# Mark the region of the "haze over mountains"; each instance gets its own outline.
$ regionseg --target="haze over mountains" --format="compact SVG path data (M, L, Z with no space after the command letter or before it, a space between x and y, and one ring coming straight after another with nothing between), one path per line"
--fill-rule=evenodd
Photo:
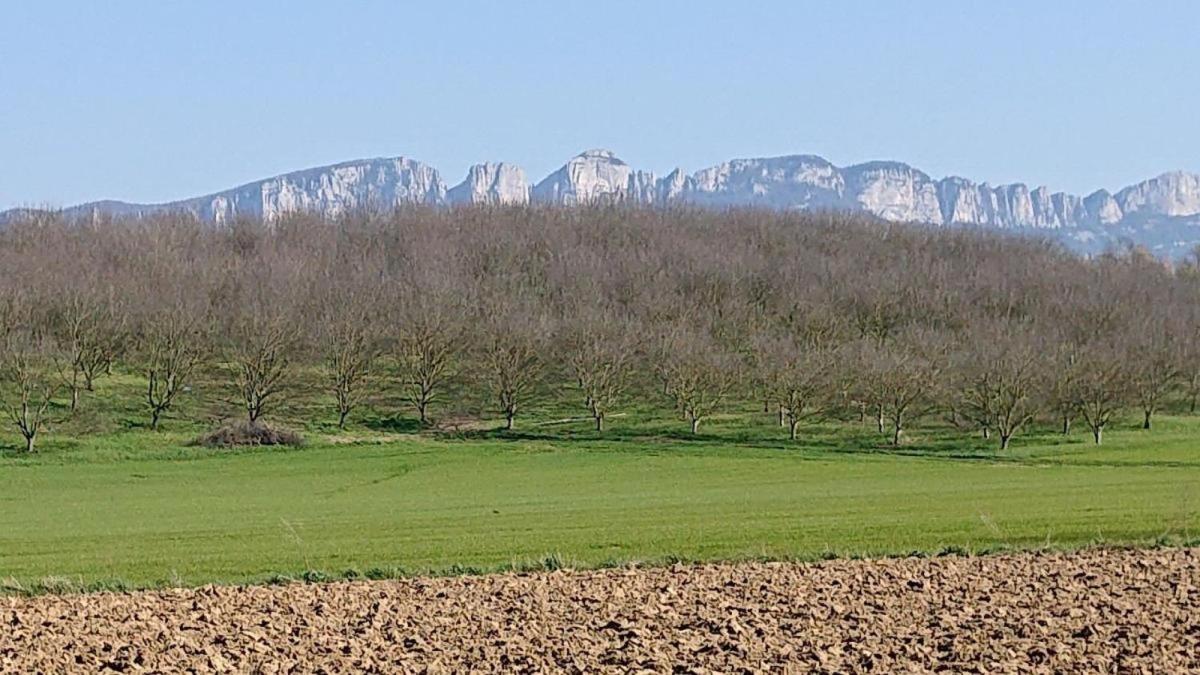
M332 216L362 207L387 208L411 203L437 206L479 203L576 205L604 201L618 201L652 205L685 204L718 208L749 206L779 209L829 209L865 211L887 220L950 226L976 226L1048 235L1083 253L1097 253L1109 245L1126 241L1142 245L1161 256L1178 257L1200 243L1200 175L1178 172L1163 174L1112 193L1101 189L1083 197L1019 183L995 186L958 177L936 178L901 162L870 162L841 168L816 155L800 155L732 160L688 175L678 168L663 177L633 168L607 150L589 150L570 159L564 166L538 182L532 184L522 168L505 162L473 165L462 182L450 188L434 167L403 157L358 160L289 173L201 197L160 204L136 204L114 201L93 202L63 209L68 218L105 214L137 217L172 211L184 211L217 224L241 216L272 218L291 211L309 211ZM0 214L0 222L13 220L27 211L18 208Z

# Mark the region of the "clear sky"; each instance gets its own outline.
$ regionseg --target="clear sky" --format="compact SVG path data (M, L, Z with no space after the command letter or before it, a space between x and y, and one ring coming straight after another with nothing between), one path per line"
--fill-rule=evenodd
M286 171L361 157L405 155L433 164L452 185L478 160L505 160L522 164L535 181L586 147L609 147L632 165L664 173L677 165L691 171L734 157L815 153L842 165L873 159L902 159L938 177L952 173L995 183L1018 180L1076 192L1116 188L1171 169L1200 170L1200 2L1041 1L851 2L661 0L417 2L87 0L0 3L0 205L62 205L100 198L160 201L202 194Z

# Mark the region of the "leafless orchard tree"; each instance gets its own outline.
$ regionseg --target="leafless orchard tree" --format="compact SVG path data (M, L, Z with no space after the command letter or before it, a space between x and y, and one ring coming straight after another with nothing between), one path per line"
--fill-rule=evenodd
M137 338L140 363L146 377L145 399L150 411L150 428L157 431L162 417L171 410L179 393L185 389L193 373L210 354L211 346L206 327L206 315L195 313L180 304L161 308L148 317Z
M327 311L319 328L321 345L330 379L330 388L335 398L338 429L344 429L350 414L362 401L367 392L367 383L373 369L379 348L378 326L375 311L369 304L364 303Z
M929 404L931 395L936 390L941 369L933 346L921 344L921 340L931 338L927 334L907 336L902 342L895 341L882 345L872 342L860 343L854 365L865 379L864 389L872 392L871 396L878 404L882 418L890 424L892 445L899 446L907 424Z
M1194 415L1197 411L1197 406L1200 401L1200 349L1189 349L1185 352L1186 356L1182 367L1184 388L1187 396L1189 412Z
M597 431L603 431L605 422L626 391L635 361L639 342L629 322L603 313L590 313L574 317L566 328L565 358L584 400L584 404L592 418Z
M1187 312L1180 319L1179 324L1178 367L1180 384L1190 414L1196 414L1200 400L1200 302L1198 306ZM1192 282L1200 294L1200 270L1194 274L1190 274L1186 277ZM1200 255L1199 251L1192 255Z
M778 405L781 425L787 426L790 440L797 440L800 423L819 415L827 409L837 390L836 352L830 347L788 337L778 338L763 338L757 349L762 355L762 361L771 364L765 377L770 398Z
M542 381L548 338L547 322L528 310L494 306L485 308L474 330L476 334L474 357L481 380L494 403L504 417L506 430L513 430L517 415L527 407L535 396Z
M1075 382L1078 367L1079 349L1075 344L1063 343L1049 348L1049 355L1047 367L1046 402L1049 409L1055 414L1061 435L1070 435L1073 422L1080 413Z
M992 429L998 434L1000 450L1006 450L1015 434L1034 419L1039 406L1044 379L1043 362L1040 358L1041 345L1027 336L1025 326L985 326L965 335L955 358L955 368L963 407L969 417L984 430L985 438Z
M1131 381L1130 368L1124 354L1114 345L1108 342L1094 341L1081 351L1072 380L1072 386L1079 411L1090 429L1097 445L1102 444L1104 432L1116 415L1125 408L1131 395Z
M679 334L668 340L666 347L662 350L665 390L674 402L676 407L690 424L691 433L696 434L702 421L718 411L726 398L741 379L741 369L737 357L724 351L707 336L693 332Z
M0 391L5 415L12 425L18 429L23 439L25 452L34 453L36 440L48 420L49 411L61 383L58 373L59 354L51 339L22 331L23 334L11 334L7 336L0 352Z
M460 329L447 314L439 311L410 313L397 328L396 353L400 380L405 396L415 408L422 426L429 423L429 408L437 399L451 371L451 365L458 349L460 336Z
M847 361L843 363L840 369L848 383L851 398L860 422L864 424L870 419L879 434L885 434L887 421L884 395L883 370L875 360L876 352L882 348L878 345L869 345L861 341L857 341L846 346ZM784 416L781 408L780 413L780 423L783 424Z
M292 359L298 344L298 330L288 318L277 316L262 317L248 317L235 329L234 336L235 340L228 353L229 360L237 370L235 380L240 402L250 424L257 423L274 400L278 398L288 385L293 366Z
M117 356L127 337L127 323L124 311L112 292L105 294L89 292L68 291L57 310L55 323L57 338L67 355L62 376L70 394L71 411L78 409L81 391L93 391L96 378L106 373Z
M1129 376L1135 398L1143 414L1142 429L1151 430L1153 416L1179 384L1181 372L1180 348L1173 326L1164 320L1156 321L1152 320L1143 323L1137 328L1126 347L1132 357L1129 363Z

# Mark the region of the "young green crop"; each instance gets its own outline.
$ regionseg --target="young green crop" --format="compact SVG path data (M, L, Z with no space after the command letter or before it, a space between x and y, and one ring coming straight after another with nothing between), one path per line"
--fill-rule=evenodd
M1032 428L1006 452L950 427L917 426L899 450L869 424L815 422L795 443L758 404L731 402L732 414L716 415L694 436L669 412L625 407L600 434L570 401L553 402L528 419L520 432L504 432L502 415L468 425L456 434L419 430L416 421L367 410L343 432L333 419L304 425L325 401L299 401L279 413L309 441L300 449L214 450L188 445L205 424L169 418L158 433L139 426L136 378L119 374L97 383L96 402L46 436L39 452L30 456L10 445L0 456L0 576L29 587L44 579L66 579L83 586L116 580L131 586L231 582L355 570L449 571L523 567L550 558L579 566L676 559L797 558L1123 543L1194 537L1200 529L1200 419L1164 415L1151 434L1130 417L1113 426L1105 446L1095 447L1083 432L1064 439L1048 426ZM194 397L180 402L187 413L201 419L206 408Z

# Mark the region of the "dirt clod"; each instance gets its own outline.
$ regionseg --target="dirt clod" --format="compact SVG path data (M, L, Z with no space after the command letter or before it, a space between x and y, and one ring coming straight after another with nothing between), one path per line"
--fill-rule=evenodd
M1078 553L827 562L809 565L745 564L277 586L1 598L0 672L305 672L354 673L502 671L603 672L1200 672L1200 549L1145 551L1092 550Z

